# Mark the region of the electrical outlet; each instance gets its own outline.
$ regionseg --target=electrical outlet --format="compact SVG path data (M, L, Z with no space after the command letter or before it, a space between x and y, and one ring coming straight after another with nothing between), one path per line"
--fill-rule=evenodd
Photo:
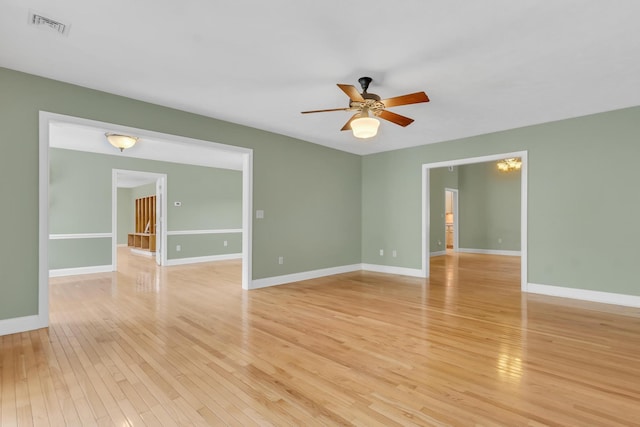
M176 245L176 251L180 252L181 250L181 245Z
M394 250L392 252L392 257L396 258L397 256L397 252L398 251Z
M441 246L442 244L442 243L439 239L437 243L438 243L438 246Z
M223 243L224 247L227 247L228 246L228 242L226 239Z
M284 257L282 256L281 255L278 259L278 264L282 265L284 262Z
M502 242L502 238L498 238L498 243L501 244Z
M384 256L384 250L382 249L379 250L379 255L382 256Z

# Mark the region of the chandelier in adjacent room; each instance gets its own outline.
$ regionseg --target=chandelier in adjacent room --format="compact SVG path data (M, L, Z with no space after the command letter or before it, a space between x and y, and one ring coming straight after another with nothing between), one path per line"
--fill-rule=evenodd
M509 158L501 160L497 164L499 170L503 172L507 172L520 170L522 165L522 161L520 157L516 158Z

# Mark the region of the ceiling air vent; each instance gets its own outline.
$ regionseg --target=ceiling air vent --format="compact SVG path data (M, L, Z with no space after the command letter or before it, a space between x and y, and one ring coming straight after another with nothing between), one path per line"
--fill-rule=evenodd
M54 20L36 12L30 11L29 14L29 24L37 27L52 30L62 35L66 35L68 32L70 26L61 22Z

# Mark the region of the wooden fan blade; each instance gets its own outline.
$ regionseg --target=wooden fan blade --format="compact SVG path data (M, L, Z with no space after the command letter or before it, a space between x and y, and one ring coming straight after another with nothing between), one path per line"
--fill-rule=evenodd
M349 119L341 129L341 131L352 130L351 126L351 122L355 119L361 116L361 113L356 113Z
M315 113L324 112L341 111L345 111L349 109L347 108L337 108L333 109L328 109L318 110L304 111L300 113L302 114Z
M397 114L387 110L381 110L378 115L379 117L394 123L403 127L405 127L412 123L414 120L410 118Z
M429 102L429 99L425 92L418 92L410 94L387 99L381 101L387 108L396 106L412 104L425 102Z
M365 102L365 100L355 87L352 85L341 84L337 84L338 87L345 92L350 99L350 100L360 102Z

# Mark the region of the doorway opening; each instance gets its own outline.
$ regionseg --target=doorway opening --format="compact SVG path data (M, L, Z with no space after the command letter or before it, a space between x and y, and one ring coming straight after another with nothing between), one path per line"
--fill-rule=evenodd
M118 246L126 245L134 252L153 257L157 265L162 266L167 265L167 253L165 249L167 245L167 205L167 175L163 174L141 171L112 169L112 237L112 271L117 271ZM128 213L122 214L119 203L121 193L121 189L138 190L140 195L148 196L135 200L130 197L124 200ZM146 201L148 206L144 206L136 201ZM128 224L121 224L128 219L134 219Z
M430 210L431 205L430 174L433 169L443 168L497 161L505 158L518 157L522 159L520 186L520 250L518 254L521 260L520 277L520 288L522 292L527 292L527 268L528 264L527 245L528 230L527 225L527 150L518 152L502 153L479 157L454 160L433 163L423 164L422 171L422 261L421 277L429 277L431 247L432 243L430 241L432 220L437 225L439 220L432 217ZM459 236L459 229L453 229L454 237ZM445 216L444 212L438 211L437 216ZM454 246L460 251L458 243L454 241ZM439 190L437 194L442 194Z
M458 190L451 188L445 188L445 249L447 253L457 252L458 247Z
M49 231L49 187L50 179L49 152L53 133L58 133L61 140L69 144L66 149L113 155L113 147L105 143L105 131L128 135L136 135L144 141L153 141L153 144L138 144L134 147L123 152L120 156L154 160L164 160L176 163L188 163L186 157L195 162L217 162L219 168L234 169L242 172L242 211L241 246L242 268L241 277L242 289L252 289L251 269L252 263L252 216L253 150L245 148L125 126L48 112L40 111L39 118L39 226L38 249L39 267L37 327L47 327L49 322L49 245L51 238ZM116 240L116 224L112 224L111 233L85 233L83 235L59 234L58 239L103 239L106 244L107 239ZM160 263L165 262L167 254L166 240L160 238ZM82 134L82 138L70 138L64 133L71 129ZM117 254L113 249L117 245L111 245L112 261L108 268L116 265ZM166 194L162 192L161 203L166 213ZM169 153L170 160L157 157ZM161 229L166 235L166 225L161 224ZM210 164L190 163L203 166ZM166 189L165 182L162 189Z

